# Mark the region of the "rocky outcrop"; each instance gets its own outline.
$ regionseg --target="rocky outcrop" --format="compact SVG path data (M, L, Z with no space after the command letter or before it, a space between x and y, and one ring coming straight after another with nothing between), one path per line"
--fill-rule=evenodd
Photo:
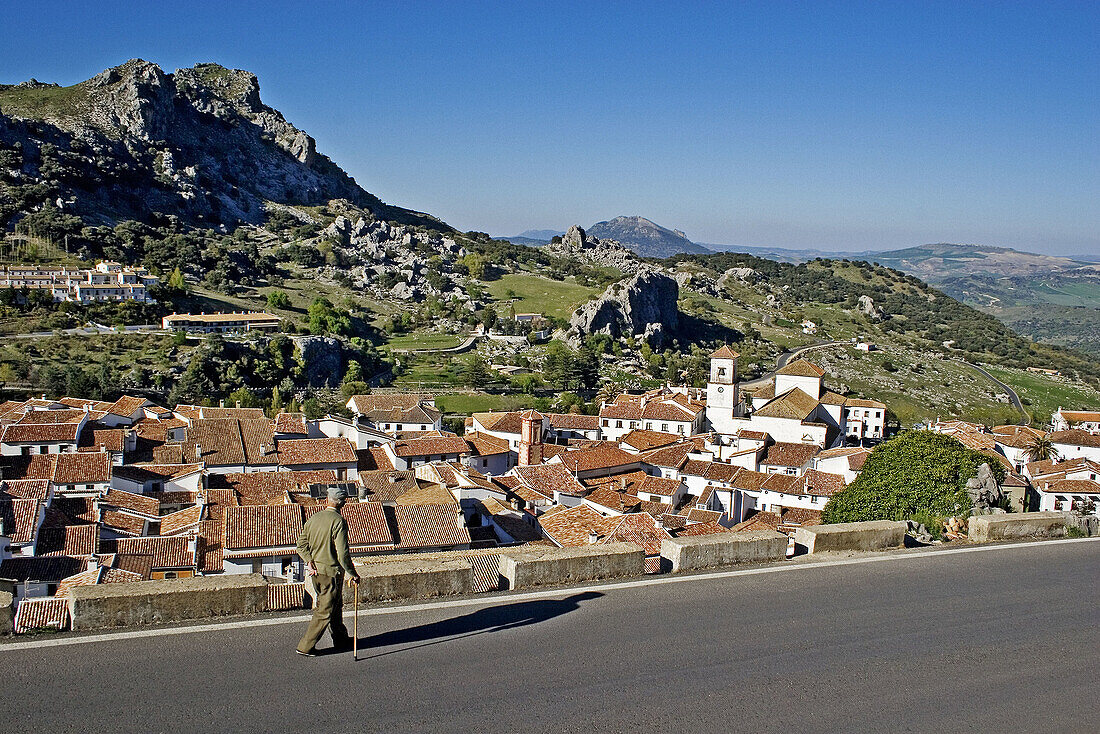
M873 299L867 295L862 295L858 297L857 310L862 313L873 319L881 319L883 315L882 310L875 306Z
M572 259L591 265L615 268L625 274L634 274L642 268L642 264L633 252L618 242L590 236L584 229L577 225L572 225L562 237L560 242L552 242L544 247L545 251L556 256Z
M627 336L641 337L654 348L665 346L674 338L679 324L679 313L677 308L678 286L673 278L661 271L647 269L622 282L611 284L602 296L583 305L574 312L570 322L570 336L577 337L594 333L604 333L616 338Z
M719 289L725 288L731 281L739 281L749 283L753 283L757 278L758 274L756 270L748 267L735 267L727 270L718 278L717 285Z
M136 58L70 87L35 85L0 86L0 148L22 149L24 183L39 182L57 187L68 209L93 222L112 222L121 219L149 219L153 212L175 215L190 223L234 226L243 222L261 223L266 217L265 202L315 206L337 199L346 199L382 218L446 228L431 218L386 205L365 190L327 157L317 152L314 140L261 101L256 75L208 63L168 74L155 64Z
M308 385L315 387L333 387L339 385L342 379L346 361L342 342L337 338L320 336L296 336L292 338L300 353L300 361L303 366L304 377Z
M973 509L977 513L991 512L1000 507L1003 501L1003 493L988 463L982 463L978 468L976 477L969 479L966 484L966 491Z

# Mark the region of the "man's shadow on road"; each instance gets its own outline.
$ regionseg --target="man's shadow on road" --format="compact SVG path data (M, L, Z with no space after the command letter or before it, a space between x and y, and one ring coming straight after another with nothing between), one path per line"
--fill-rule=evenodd
M360 659L374 658L406 651L464 637L519 628L548 620L578 609L581 602L602 597L602 592L586 591L561 599L538 600L486 607L468 614L432 623L359 638L358 647L360 651L402 645L399 649L363 656L361 651Z

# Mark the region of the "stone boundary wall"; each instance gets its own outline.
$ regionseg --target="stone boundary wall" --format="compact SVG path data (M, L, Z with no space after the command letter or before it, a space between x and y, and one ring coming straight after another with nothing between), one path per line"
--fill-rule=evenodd
M142 626L216 617L249 614L268 611L268 580L260 574L242 574L201 577L171 580L77 586L70 590L68 600L74 630Z
M907 529L907 523L903 521L876 520L872 521L833 524L795 528L795 547L802 546L808 554L830 551L874 551L902 547Z
M969 518L968 537L973 542L987 542L1012 539L1063 537L1070 520L1068 512L1028 512L973 516Z
M593 580L639 576L645 575L644 552L640 546L629 543L610 543L590 546L560 548L544 547L506 551L500 556L500 574L510 589L555 585L564 585Z
M770 530L757 531L730 533L718 533L709 535L668 539L663 540L661 549L662 571L673 573L731 565L742 563L784 560L789 538L783 533Z

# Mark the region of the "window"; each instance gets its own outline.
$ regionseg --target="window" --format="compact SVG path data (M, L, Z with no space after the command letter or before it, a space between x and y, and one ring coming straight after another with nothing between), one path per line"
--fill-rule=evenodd
M603 419L602 424L603 427L608 427L609 425L609 420L607 419Z
M616 423L616 428L622 428L623 425L621 420L617 420Z
M661 426L661 431L664 432L668 432L668 424L666 423L662 423Z
M681 424L677 427L678 433L683 434L685 433L685 429L683 425Z

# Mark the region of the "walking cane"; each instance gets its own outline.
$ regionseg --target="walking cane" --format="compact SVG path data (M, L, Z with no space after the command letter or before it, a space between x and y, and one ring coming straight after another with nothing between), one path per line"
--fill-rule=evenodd
M353 661L357 661L358 630L359 608L358 582L352 581L354 596L353 639Z

